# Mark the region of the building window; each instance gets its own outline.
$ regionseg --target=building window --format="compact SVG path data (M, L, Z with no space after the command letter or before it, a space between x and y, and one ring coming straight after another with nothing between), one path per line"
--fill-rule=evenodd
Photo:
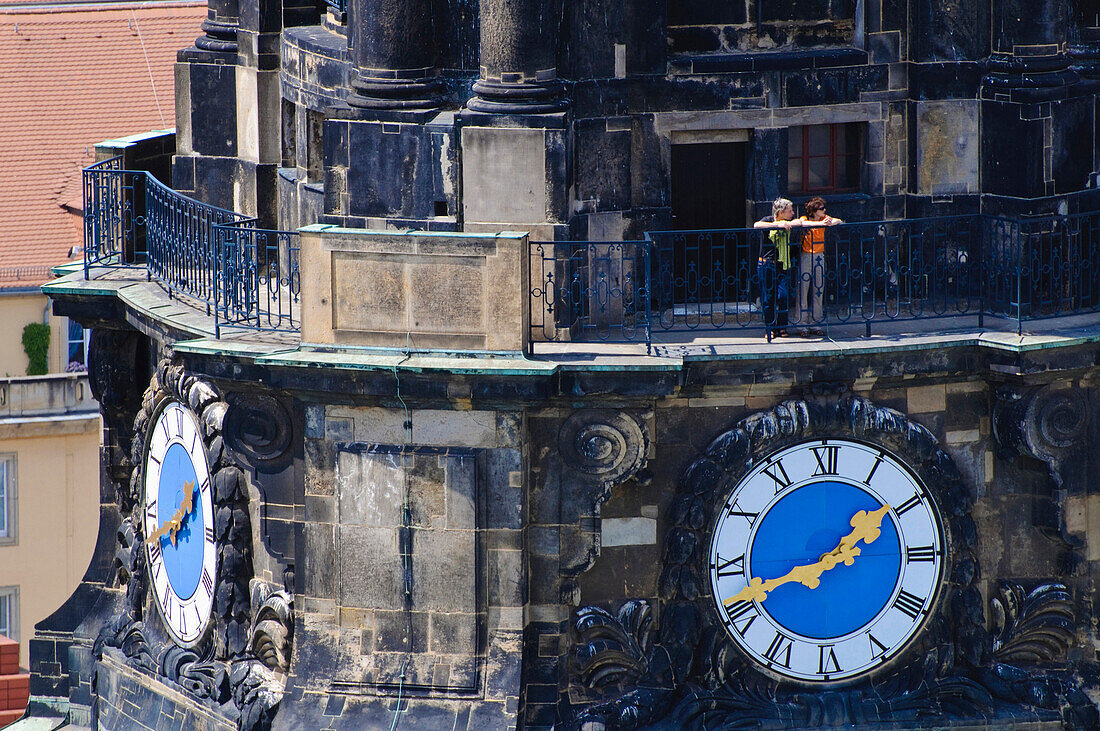
M18 522L17 511L16 459L14 454L0 455L0 545L16 543Z
M69 319L68 324L67 353L68 357L66 372L87 372L88 352L88 346L90 331L86 330L75 321Z
M859 187L861 139L861 125L857 123L846 123L791 127L788 131L788 190L792 195L833 193L856 191Z
M12 640L19 641L19 587L0 587L0 634L5 636Z

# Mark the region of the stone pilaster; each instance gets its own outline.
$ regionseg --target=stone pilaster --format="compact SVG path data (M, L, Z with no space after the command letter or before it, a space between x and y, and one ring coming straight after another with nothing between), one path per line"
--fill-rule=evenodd
M480 5L480 77L473 87L476 96L468 102L469 109L480 112L508 114L541 114L563 111L568 105L563 96L563 86L557 78L556 58L557 36L553 0L483 0Z
M353 107L381 110L425 110L439 107L441 83L435 63L436 49L431 0L352 0L349 4L349 43L352 58L357 74L347 101Z

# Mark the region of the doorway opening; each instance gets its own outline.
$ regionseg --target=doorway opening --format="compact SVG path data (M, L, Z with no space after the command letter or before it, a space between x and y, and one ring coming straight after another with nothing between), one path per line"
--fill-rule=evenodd
M704 308L710 311L747 306L753 296L751 289L756 258L752 238L742 231L729 233L728 229L744 229L746 225L746 165L747 141L673 144L671 148L671 204L674 235L659 239L656 253L658 275L656 296L662 306L671 305L690 319L693 313L701 315Z

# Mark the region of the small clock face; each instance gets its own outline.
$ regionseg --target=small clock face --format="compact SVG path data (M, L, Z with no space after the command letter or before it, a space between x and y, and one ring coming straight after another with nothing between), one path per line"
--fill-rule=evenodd
M216 573L216 547L214 541L214 513L212 505L210 475L198 422L191 411L178 402L170 401L161 410L147 433L144 478L143 519L149 570L156 603L166 626L175 641L180 645L193 646L203 637L212 610Z
M709 553L711 586L716 608L732 640L756 662L779 676L806 682L835 682L871 672L896 657L915 635L933 608L945 565L944 534L936 506L922 482L895 457L881 448L849 440L817 439L786 448L757 464L735 487L718 516Z

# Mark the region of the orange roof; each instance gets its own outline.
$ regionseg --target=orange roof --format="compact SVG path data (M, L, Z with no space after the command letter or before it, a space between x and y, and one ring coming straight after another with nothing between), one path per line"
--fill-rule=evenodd
M207 12L205 2L161 2L104 6L74 5L13 6L0 0L0 289L36 286L50 278L43 268L68 261L70 250L82 246L80 169L94 161L94 144L105 140L175 126L173 67L177 50L190 46L202 32L199 27Z

